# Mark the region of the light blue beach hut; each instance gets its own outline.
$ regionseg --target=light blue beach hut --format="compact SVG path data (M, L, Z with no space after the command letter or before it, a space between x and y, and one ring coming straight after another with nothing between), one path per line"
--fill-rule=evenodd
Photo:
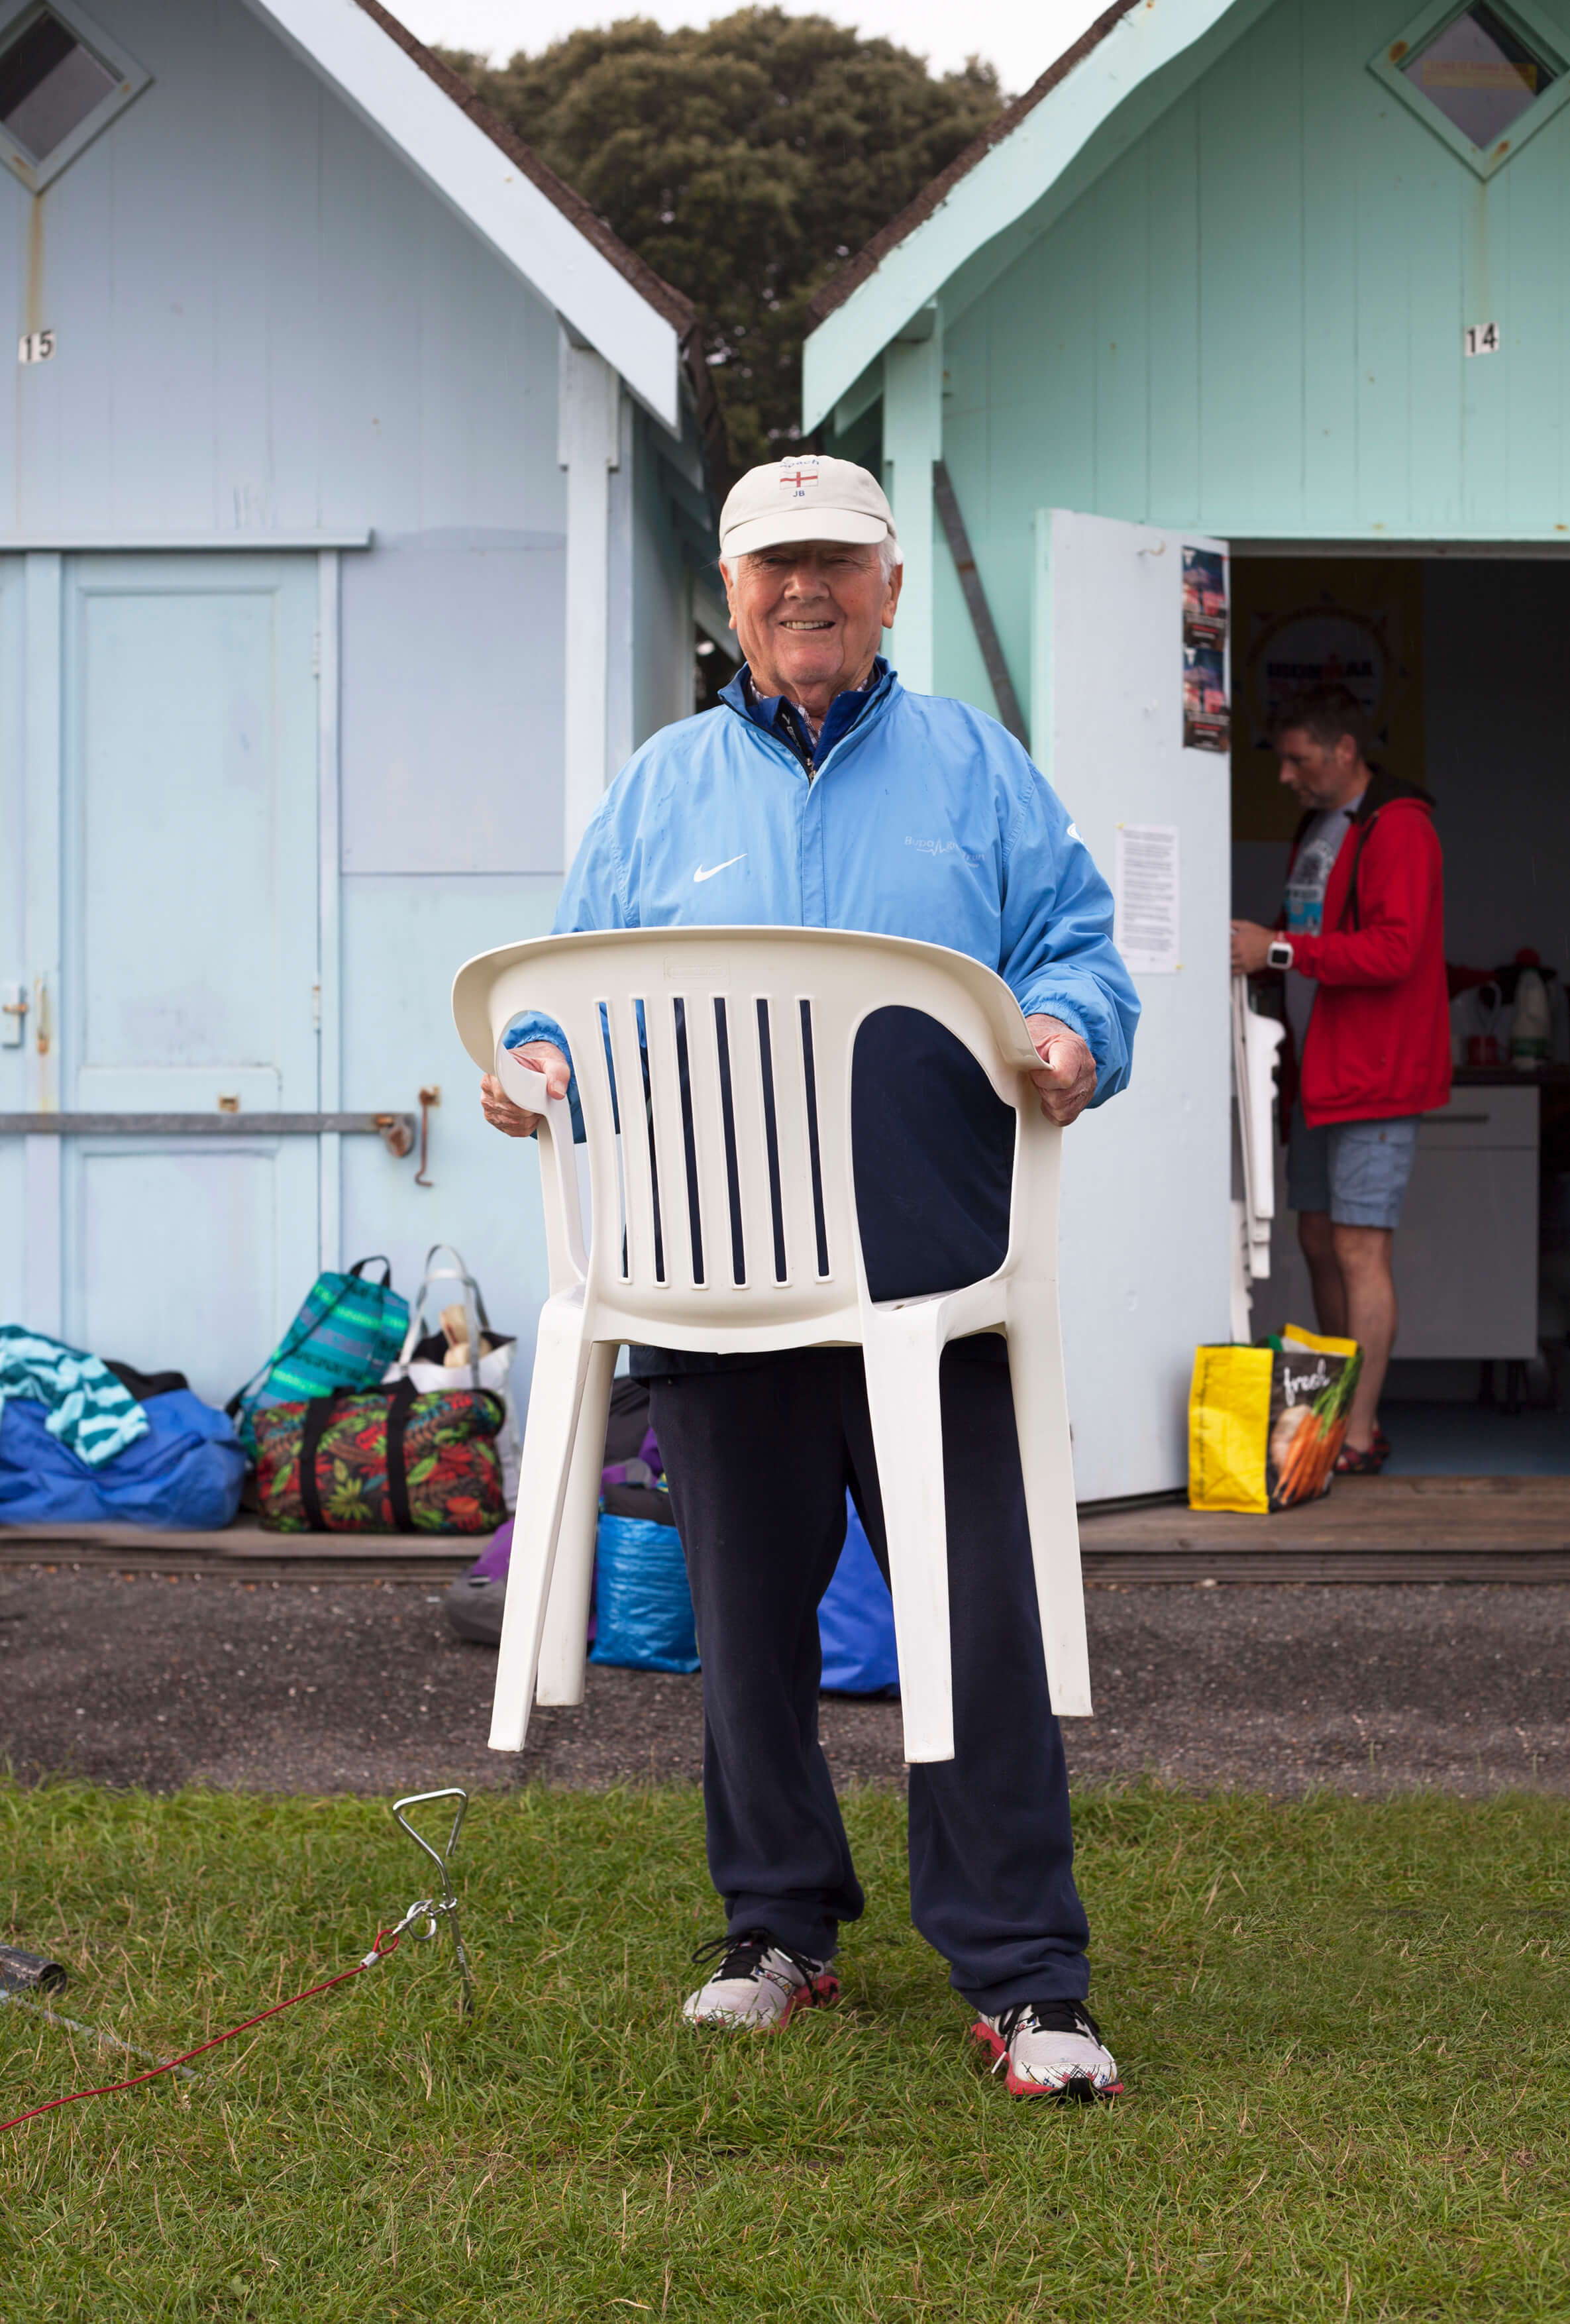
M0 0L0 1315L149 1369L177 1365L219 1397L261 1360L321 1265L385 1250L403 1289L439 1236L461 1245L511 1328L527 1331L544 1270L514 1152L484 1129L448 1012L446 981L463 956L548 926L564 864L609 775L646 733L692 706L697 563L713 549L705 445L714 412L688 306L373 0ZM376 1115L421 1118L429 1148L399 1158L375 1132Z

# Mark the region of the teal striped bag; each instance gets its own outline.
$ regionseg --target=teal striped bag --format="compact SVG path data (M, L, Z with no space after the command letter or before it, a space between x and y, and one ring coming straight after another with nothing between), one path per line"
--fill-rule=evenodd
M400 1353L408 1322L408 1303L392 1288L390 1261L380 1254L356 1261L347 1273L325 1271L319 1275L284 1337L255 1375L229 1401L226 1408L249 1456L257 1458L254 1416L274 1405L375 1387ZM362 1271L379 1262L385 1270L380 1283L366 1277Z

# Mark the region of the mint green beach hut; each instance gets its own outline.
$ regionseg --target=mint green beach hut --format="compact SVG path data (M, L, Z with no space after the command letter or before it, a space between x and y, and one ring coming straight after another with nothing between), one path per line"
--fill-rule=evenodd
M1271 702L1316 679L1340 678L1365 700L1389 763L1435 792L1447 863L1446 949L1453 964L1489 968L1529 945L1562 973L1570 963L1570 584L1565 410L1570 337L1570 0L1120 0L819 295L804 359L804 423L827 448L883 466L907 555L894 657L908 684L967 697L1015 726L1067 800L1113 885L1146 1013L1131 1093L1075 1130L1065 1203L1064 1289L1081 1499L1168 1491L1185 1476L1184 1397L1194 1346L1238 1329L1239 1223L1230 1093L1228 917L1272 918L1292 819L1263 739ZM1397 1391L1473 1393L1481 1362L1530 1360L1548 1323L1539 1296L1538 1147L1555 1090L1477 1069L1423 1134L1408 1220L1398 1246L1403 1309ZM1279 1202L1270 1279L1253 1284L1252 1329L1313 1315Z

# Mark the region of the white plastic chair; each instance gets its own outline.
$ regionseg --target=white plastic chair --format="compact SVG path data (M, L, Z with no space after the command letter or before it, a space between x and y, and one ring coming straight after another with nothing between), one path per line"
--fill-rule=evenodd
M888 1544L908 1760L947 1760L954 1749L938 1359L950 1338L993 1328L1006 1333L1050 1692L1059 1714L1088 1715L1091 1702L1057 1293L1057 1226L1060 1139L1024 1074L1039 1063L1014 996L997 975L957 952L902 938L786 927L612 932L545 938L491 951L466 964L454 984L454 1013L467 1052L521 1105L540 1114L550 1291L540 1318L490 1738L493 1749L522 1750L531 1692L543 1703L581 1703L600 1469L615 1351L623 1342L722 1352L847 1343L862 1347ZM996 1274L955 1292L889 1303L869 1298L857 1230L851 1144L851 1066L857 1028L891 1004L923 1010L958 1037L1017 1115L1009 1248ZM508 1026L526 1010L557 1019L569 1040L587 1141L593 1231L586 1253L568 1107L502 1044Z

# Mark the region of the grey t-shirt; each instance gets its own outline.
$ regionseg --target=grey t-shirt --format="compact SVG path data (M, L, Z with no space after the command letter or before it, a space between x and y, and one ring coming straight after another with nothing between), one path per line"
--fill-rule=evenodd
M1307 826L1296 855L1285 890L1285 931L1288 938L1322 933L1325 898L1328 883L1361 798L1342 807L1321 811ZM1287 1012L1299 1059L1316 991L1316 981L1288 970L1286 983Z

